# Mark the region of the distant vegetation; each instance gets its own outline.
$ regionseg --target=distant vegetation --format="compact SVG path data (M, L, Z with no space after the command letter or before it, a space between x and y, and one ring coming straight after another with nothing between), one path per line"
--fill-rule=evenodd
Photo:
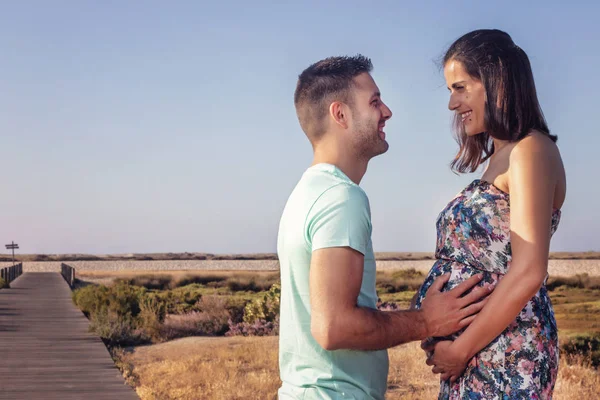
M82 254L35 254L15 255L15 260L21 262L41 262L45 261L54 262L85 261L105 261L136 260L140 261L167 260L278 260L277 254L273 253L224 254L220 254L189 252L182 253L148 253L126 254L104 255ZM379 252L375 254L377 260L382 261L391 261L430 260L434 259L434 253L428 252ZM550 259L579 259L600 260L600 251L589 251L587 252L558 252L550 253ZM0 262L7 262L12 261L12 256L7 254L0 254Z

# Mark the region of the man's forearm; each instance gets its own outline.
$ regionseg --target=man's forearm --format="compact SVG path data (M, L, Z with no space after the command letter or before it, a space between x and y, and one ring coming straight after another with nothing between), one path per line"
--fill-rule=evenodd
M426 338L428 333L426 323L421 311L415 310L391 311L384 312L364 307L357 307L350 311L340 313L333 317L327 327L313 327L313 331L319 332L316 336L321 345L328 350L346 349L361 350L378 350L385 349L409 342Z

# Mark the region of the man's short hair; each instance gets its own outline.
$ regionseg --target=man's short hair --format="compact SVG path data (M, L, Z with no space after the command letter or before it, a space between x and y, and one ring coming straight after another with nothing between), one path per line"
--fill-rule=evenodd
M360 54L352 57L348 56L330 57L317 62L311 65L300 74L294 96L295 107L301 127L311 141L320 139L326 129L326 118L330 104L334 101L340 101L352 106L352 96L350 96L350 90L353 84L353 78L363 73L370 73L373 67L370 59Z

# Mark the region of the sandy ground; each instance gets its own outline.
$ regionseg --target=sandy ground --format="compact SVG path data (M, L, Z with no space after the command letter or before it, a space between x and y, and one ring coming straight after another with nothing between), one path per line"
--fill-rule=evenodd
M274 260L182 260L178 261L76 261L67 263L81 271L165 271L198 270L233 270L250 271L254 270L269 271L277 271L279 267L278 261ZM586 273L595 276L600 276L600 260L549 260L549 274L553 276L569 276ZM421 261L377 261L377 270L408 269L412 268L425 272L429 271L433 263L432 259ZM39 272L60 271L60 262L24 262L24 272ZM0 267L9 266L12 263L0 263Z

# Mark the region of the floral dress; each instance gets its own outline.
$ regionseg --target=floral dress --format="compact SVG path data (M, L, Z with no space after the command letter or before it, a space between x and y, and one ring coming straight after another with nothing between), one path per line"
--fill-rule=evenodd
M529 301L514 321L496 338L472 359L461 377L452 385L447 381L441 381L439 399L551 399L557 376L559 359L557 327L551 302L544 284L533 298ZM418 293L416 306L420 307L427 291L437 276L450 273L451 277L443 290L449 290L475 274L482 273L484 277L481 283L497 284L510 269L511 261L510 223L510 196L489 182L477 179L460 192L441 212L437 221L437 233L436 260ZM560 217L560 210L555 209L552 216L551 235L556 231ZM450 338L456 338L460 332Z

